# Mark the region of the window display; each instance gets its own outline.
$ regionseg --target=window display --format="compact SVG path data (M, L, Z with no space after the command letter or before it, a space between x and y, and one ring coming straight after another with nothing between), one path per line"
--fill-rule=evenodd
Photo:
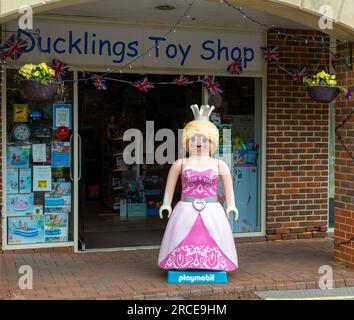
M17 70L11 69L7 71L7 128L6 183L7 203L6 208L7 230L7 246L19 245L63 242L72 241L73 228L72 195L72 160L70 138L72 127L72 83L65 84L65 95L60 102L57 95L49 99L43 100L37 100L30 96L24 96L20 82L16 80ZM60 128L60 134L56 133ZM68 75L67 79L73 76Z

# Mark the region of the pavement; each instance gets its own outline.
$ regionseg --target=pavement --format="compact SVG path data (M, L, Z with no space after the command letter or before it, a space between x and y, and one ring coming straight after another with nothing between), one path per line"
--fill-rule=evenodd
M224 299L231 297L238 299L257 298L253 292L276 290L293 290L316 289L323 274L319 272L319 268L324 265L329 265L333 272L333 287L354 287L354 271L335 264L333 260L333 239L310 239L306 240L276 241L270 242L236 243L239 260L239 270L228 274L228 284L202 285L166 284L167 273L157 266L158 249L94 253L40 252L30 252L6 253L0 254L0 299L159 299L201 299L205 298ZM19 281L23 275L19 273L19 268L24 265L30 266L33 273L33 288L24 290L19 289Z
M253 292L260 298L266 300L354 300L354 287L343 287L345 288L320 289L296 290L275 290L259 292Z

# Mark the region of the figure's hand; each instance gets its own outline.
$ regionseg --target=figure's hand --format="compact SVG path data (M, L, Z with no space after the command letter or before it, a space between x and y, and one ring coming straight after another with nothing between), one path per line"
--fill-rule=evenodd
M226 209L226 213L228 218L230 217L230 213L233 212L234 212L234 221L237 222L239 216L238 209L235 207L229 207Z
M170 217L172 210L171 206L169 205L162 205L159 210L159 215L162 220L163 218L163 212L165 209L168 213L168 218Z

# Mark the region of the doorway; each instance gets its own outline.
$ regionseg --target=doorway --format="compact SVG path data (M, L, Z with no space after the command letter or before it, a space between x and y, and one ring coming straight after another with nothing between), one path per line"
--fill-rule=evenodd
M113 80L134 81L140 76L135 74L116 74L110 76L106 90L97 90L91 81L83 82L78 82L78 98L79 168L81 175L79 182L79 242L81 250L149 246L157 245L161 243L167 220L161 220L158 213L158 209L162 201L169 165L149 164L128 166L124 163L122 155L124 148L129 142L122 141L123 132L130 128L138 129L143 133L145 147L146 135L146 121L154 121L154 133L161 128L168 128L174 131L177 138L177 129L183 128L183 124L192 119L189 107L193 103L202 104L202 87L200 82L185 87L175 86L158 85L152 90L145 94L140 91L129 83ZM171 75L147 75L150 81L155 83L172 81L177 76ZM197 76L188 76L192 80L196 80ZM175 194L175 201L179 200L179 195ZM180 188L176 186L176 194ZM79 73L78 77L83 78Z

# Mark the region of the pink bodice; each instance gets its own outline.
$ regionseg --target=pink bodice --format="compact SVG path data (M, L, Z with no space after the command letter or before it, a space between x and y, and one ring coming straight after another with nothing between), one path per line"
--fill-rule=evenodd
M190 168L183 170L181 175L182 185L182 196L187 196L197 198L199 199L207 197L213 197L217 196L218 188L218 176L214 169L209 169L200 171Z

